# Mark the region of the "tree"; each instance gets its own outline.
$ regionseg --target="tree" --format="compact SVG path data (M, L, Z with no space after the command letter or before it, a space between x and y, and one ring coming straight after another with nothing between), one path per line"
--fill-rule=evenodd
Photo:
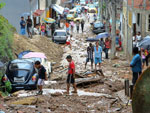
M3 2L1 2L1 0L0 1L0 9L2 9L5 5L5 3Z

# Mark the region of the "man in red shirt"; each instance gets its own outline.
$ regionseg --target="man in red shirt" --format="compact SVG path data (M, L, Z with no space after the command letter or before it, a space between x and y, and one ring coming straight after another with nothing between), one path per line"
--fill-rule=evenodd
M71 85L72 83L74 90L72 93L77 93L77 90L75 82L75 65L73 61L71 56L70 55L66 57L66 58L69 63L68 71L67 84L67 94L69 94L70 83Z

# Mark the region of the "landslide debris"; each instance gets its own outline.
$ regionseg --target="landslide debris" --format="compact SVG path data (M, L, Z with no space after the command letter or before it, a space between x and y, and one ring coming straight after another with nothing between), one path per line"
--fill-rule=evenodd
M47 57L49 61L58 63L61 59L63 53L63 49L62 49L61 45L56 44L54 43L49 39L45 37L37 36L33 36L33 38L32 39L26 38L28 37L21 36L17 34L14 34L14 37L13 50L15 54L16 55L17 55L21 52L27 50L29 50L37 52L41 52L45 53L45 54Z

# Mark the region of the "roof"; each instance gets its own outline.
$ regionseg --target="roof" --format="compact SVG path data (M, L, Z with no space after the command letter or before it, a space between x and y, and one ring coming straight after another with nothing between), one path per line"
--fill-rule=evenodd
M44 12L44 10L43 10L37 9L39 10L36 10L33 14L34 17L41 16Z
M134 0L134 8L143 9L144 9L143 2L144 4L144 0ZM146 10L150 10L150 0L146 0ZM132 0L128 0L128 5L132 6Z

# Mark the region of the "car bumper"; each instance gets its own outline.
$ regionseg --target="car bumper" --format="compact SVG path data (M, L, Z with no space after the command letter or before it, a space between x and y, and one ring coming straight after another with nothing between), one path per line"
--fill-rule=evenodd
M66 40L62 40L54 39L54 42L59 43L66 43Z
M37 84L12 84L12 89L15 90L32 90L37 89Z
M93 30L92 29L93 33L97 34L105 32L105 30Z

